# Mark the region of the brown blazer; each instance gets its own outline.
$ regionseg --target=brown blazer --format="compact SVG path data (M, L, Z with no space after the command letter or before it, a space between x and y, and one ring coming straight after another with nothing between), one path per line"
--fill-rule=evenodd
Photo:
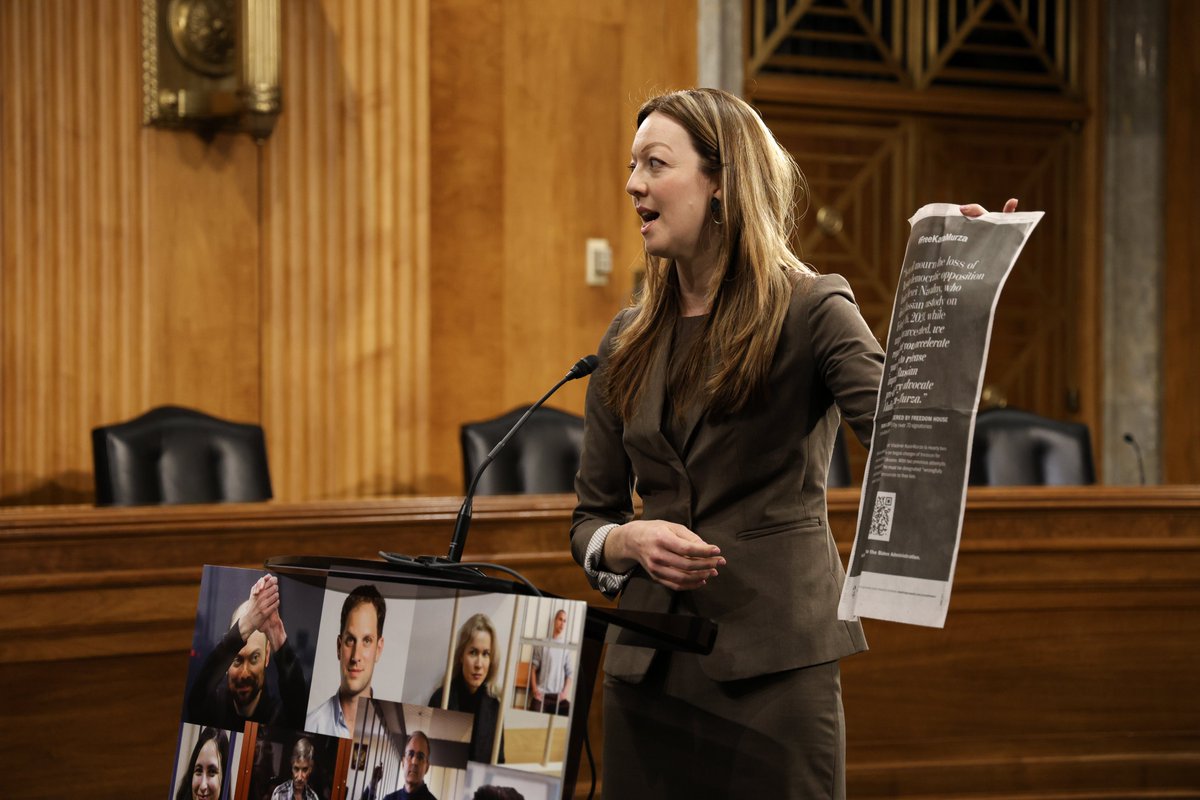
M670 341L658 342L643 403L626 425L602 400L608 358L614 337L630 319L631 308L618 313L600 345L601 365L593 375L587 392L583 456L576 482L578 498L571 533L573 555L581 565L591 536L602 524L632 520L634 485L643 502L643 518L668 520L687 526L706 541L719 546L728 564L702 589L678 593L652 581L640 567L635 568L620 597L619 607L664 612L692 613L715 620L720 625L713 653L700 659L703 671L713 680L735 680L831 661L867 648L860 623L838 621L836 612L845 573L828 525L825 497L826 478L840 410L863 443L869 442L883 362L883 352L858 310L848 283L838 275L803 277L797 283L777 347L764 398L723 419L694 410L685 417L684 453L676 453L661 432ZM637 683L644 676L655 651L622 643L619 634L610 642L604 670L611 676Z

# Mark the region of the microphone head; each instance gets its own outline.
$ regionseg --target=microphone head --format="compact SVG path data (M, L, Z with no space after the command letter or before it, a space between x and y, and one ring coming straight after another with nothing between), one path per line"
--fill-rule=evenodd
M1133 444L1135 443L1134 438L1131 433L1126 432L1123 437L1123 440L1128 443Z
M599 360L597 356L593 354L580 359L567 373L567 379L572 380L587 376L593 372L599 364Z

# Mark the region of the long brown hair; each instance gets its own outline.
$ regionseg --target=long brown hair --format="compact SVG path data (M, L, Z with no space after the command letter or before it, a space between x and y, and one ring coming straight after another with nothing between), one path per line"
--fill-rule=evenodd
M801 171L751 106L730 93L715 89L699 88L665 94L643 103L636 118L639 127L651 113L660 113L680 124L688 133L706 175L716 182L724 198L717 216L706 219L705 226L718 226L717 268L707 289L710 312L702 336L672 375L669 388L677 414L699 393L707 409L723 413L736 412L764 387L796 277L815 273L794 254L789 243L795 225L797 194L806 188ZM635 413L656 347L680 313L679 283L674 261L645 254L645 284L628 326L618 336L608 364L608 402L626 421Z

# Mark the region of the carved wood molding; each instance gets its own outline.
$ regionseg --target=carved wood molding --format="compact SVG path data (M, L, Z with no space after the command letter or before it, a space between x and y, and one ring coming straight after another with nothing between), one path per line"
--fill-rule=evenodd
M448 541L460 499L437 497L382 500L118 508L66 507L2 510L0 519L0 663L186 651L202 563L258 568L267 558L285 553L336 552L344 556L372 558L380 548L414 553L441 552ZM1200 487L1105 488L1103 487L971 489L955 587L955 614L1002 613L1016 606L1047 609L1081 607L1144 608L1200 601L1200 532L1193 523L1200 513ZM571 495L478 498L468 556L510 565L553 592L593 602L604 602L589 586L569 553L567 534L575 501ZM851 547L858 508L858 491L843 489L829 492L829 516L843 559Z
M1079 57L1080 4L1074 0L868 0L747 0L746 75L749 83L775 76L812 81L881 87L903 93L940 88L968 88L975 92L1015 92L1074 100L1080 96Z

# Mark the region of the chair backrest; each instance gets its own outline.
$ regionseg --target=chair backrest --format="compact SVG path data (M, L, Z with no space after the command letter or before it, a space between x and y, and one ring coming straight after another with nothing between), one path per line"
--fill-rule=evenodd
M977 414L971 460L969 483L973 485L1005 486L1026 485L1084 485L1096 482L1089 430L1085 424L1052 420L1025 411L1003 408L983 410Z
M535 412L483 474L477 487L478 495L567 493L574 490L574 479L579 467L583 438L583 418L552 408L542 407ZM491 450L528 409L527 404L493 419L461 425L460 435L463 460L464 490L469 484L475 472Z
M839 426L836 431L830 466L828 472L826 486L830 488L849 487L851 483L851 476L847 445L843 427Z
M262 501L272 497L264 434L261 426L230 422L191 409L162 405L128 422L94 428L92 434L97 505L136 505Z

